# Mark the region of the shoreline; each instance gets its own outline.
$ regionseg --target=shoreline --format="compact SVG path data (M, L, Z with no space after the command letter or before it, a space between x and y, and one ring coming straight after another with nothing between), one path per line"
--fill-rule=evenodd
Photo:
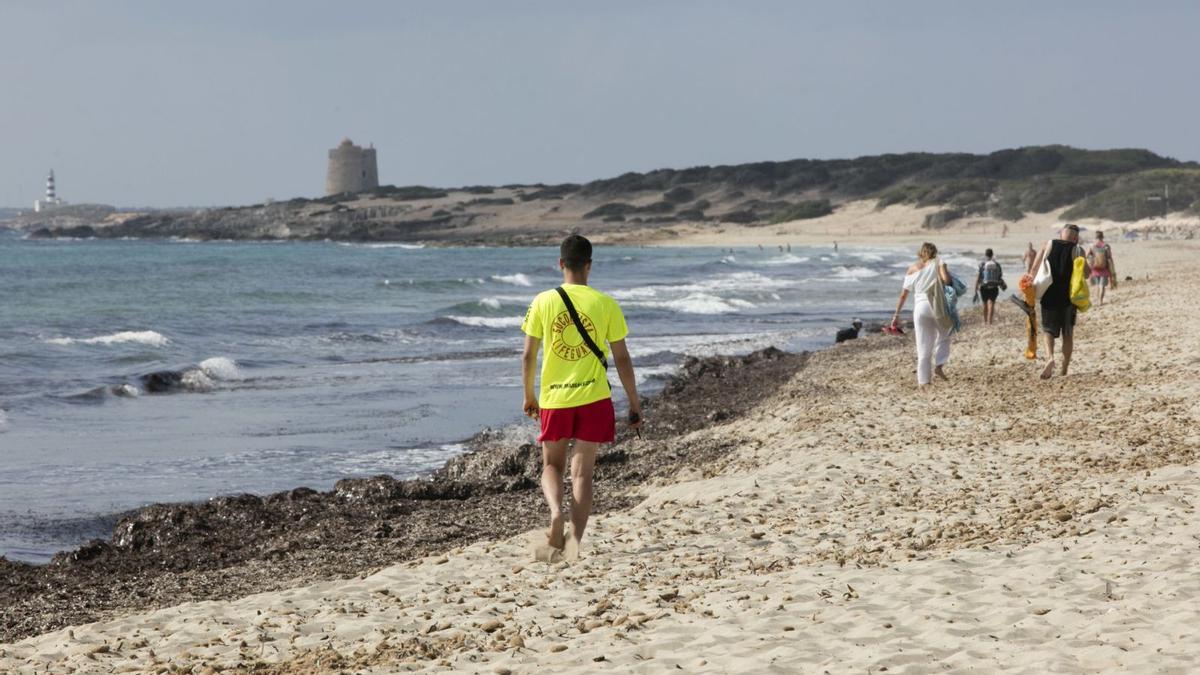
M1133 276L1104 307L1081 316L1075 369L1070 377L1037 382L1037 365L1022 360L1023 330L1014 310L1002 306L999 325L984 329L972 308L968 330L956 341L949 370L956 383L919 397L913 389L911 337L861 340L811 354L793 373L767 361L737 384L701 371L693 381L744 395L742 412L723 419L696 414L697 395L677 391L692 420L655 438L616 444L629 461L683 459L637 483L651 493L632 508L599 514L579 564L546 568L526 561L524 539L499 525L474 544L456 543L442 553L343 581L304 585L221 602L190 604L49 633L0 647L0 664L19 672L47 666L205 666L285 673L336 667L388 672L413 666L523 672L545 666L584 672L596 665L724 671L903 668L906 664L943 662L957 668L1089 670L1128 667L1188 668L1200 655L1173 635L1200 618L1193 602L1200 590L1187 572L1200 531L1193 514L1200 492L1196 428L1200 418L1200 319L1188 314L1162 318L1200 283L1192 263L1197 244L1153 243L1121 249L1123 274ZM599 500L613 496L598 482Z
M301 487L267 495L235 494L195 502L157 503L112 515L117 522L108 540L95 539L74 549L60 551L45 565L0 559L0 608L0 644L64 626L189 601L229 599L297 584L350 577L504 533L515 534L545 516L539 487L540 453L528 440L527 429L484 429L465 441L467 451L450 459L430 475L400 480L387 475L341 479L327 493ZM655 427L644 435L659 441L676 432L699 428L711 421L692 403L701 399L733 416L743 412L757 395L741 386L725 392L714 389L707 377L772 379L802 369L808 353L791 354L770 347L741 357L688 357L661 391L643 400L647 413L655 415ZM617 440L597 458L597 513L628 508L638 502L642 483L721 451L699 444L685 448L660 466L628 450L630 435L619 427ZM59 588L50 598L41 590L51 584Z

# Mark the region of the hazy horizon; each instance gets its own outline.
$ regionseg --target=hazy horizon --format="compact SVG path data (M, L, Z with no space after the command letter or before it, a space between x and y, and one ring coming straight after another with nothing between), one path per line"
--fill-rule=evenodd
M224 1L184 7L139 0L114 7L77 1L52 7L30 3L0 5L0 87L8 100L0 109L0 207L26 208L42 194L44 173L55 169L61 196L73 203L98 202L124 206L224 205L322 195L326 153L344 137L378 147L381 183L451 187L474 184L582 182L632 171L798 158L828 159L911 151L983 153L1028 145L1062 144L1091 149L1139 147L1182 160L1200 159L1190 114L1200 99L1193 87L1195 60L1188 52L1200 7L1190 3L1013 3L991 8L944 1L881 5L798 6L794 3L616 2L597 7L575 3L383 2L244 4Z

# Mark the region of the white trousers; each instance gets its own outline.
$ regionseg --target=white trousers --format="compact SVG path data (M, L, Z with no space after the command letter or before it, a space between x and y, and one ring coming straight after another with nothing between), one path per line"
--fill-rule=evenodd
M935 318L932 306L927 302L916 302L913 316L917 357L917 379L919 385L930 384L934 365L941 366L948 361L950 353L950 331L942 329Z

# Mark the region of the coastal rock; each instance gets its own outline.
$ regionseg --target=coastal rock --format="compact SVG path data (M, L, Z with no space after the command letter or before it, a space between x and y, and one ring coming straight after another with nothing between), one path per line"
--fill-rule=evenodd
M178 604L182 600L221 599L281 587L301 579L314 581L355 575L406 559L444 551L476 541L517 534L544 515L539 486L541 452L529 439L528 426L502 430L486 430L467 441L468 452L452 459L430 477L402 481L387 475L340 480L327 493L302 487L262 497L248 494L217 497L201 503L151 505L121 516L110 537L58 555L50 565L39 567L0 559L0 633L3 642L70 624L88 623L104 612ZM643 402L647 423L640 440L619 422L617 442L607 446L597 459L597 512L628 507L640 502L642 482L716 465L737 449L739 444L709 439L680 442L680 434L707 426L714 410L726 421L744 414L802 369L808 356L769 348L745 356L690 359L660 394ZM164 385L176 382L173 376L161 375Z

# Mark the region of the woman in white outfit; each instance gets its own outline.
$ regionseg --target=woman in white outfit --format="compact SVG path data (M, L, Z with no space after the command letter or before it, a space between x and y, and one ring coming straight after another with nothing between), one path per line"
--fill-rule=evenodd
M918 251L918 261L908 268L892 322L894 327L898 322L900 313L910 293L915 295L913 317L917 356L917 378L919 386L928 386L934 374L943 380L947 379L943 367L948 360L950 351L950 336L953 323L946 306L944 287L952 282L947 266L937 257L937 248L931 243L925 242Z

